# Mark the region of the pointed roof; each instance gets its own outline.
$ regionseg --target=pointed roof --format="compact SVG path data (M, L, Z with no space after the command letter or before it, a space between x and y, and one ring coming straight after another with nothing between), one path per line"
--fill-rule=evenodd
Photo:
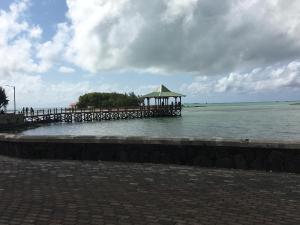
M170 91L166 86L162 85L160 85L156 90L150 93L143 96L141 97L145 98L149 98L164 97L185 97L185 95Z
M156 90L156 92L171 92L168 88L163 85L160 85Z

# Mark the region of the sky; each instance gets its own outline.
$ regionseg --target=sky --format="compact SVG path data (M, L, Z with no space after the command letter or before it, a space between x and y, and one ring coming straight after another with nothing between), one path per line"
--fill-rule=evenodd
M224 102L275 101L300 100L300 0L294 0L181 0L153 0L149 1L133 0L0 0L0 86L4 86L10 100L9 109L13 106L13 89L3 85L12 85L16 87L16 99L18 108L29 106L36 107L61 107L76 102L79 96L89 92L112 92L127 93L132 91L140 95L150 92L161 84L166 85L170 90L188 95L183 102Z

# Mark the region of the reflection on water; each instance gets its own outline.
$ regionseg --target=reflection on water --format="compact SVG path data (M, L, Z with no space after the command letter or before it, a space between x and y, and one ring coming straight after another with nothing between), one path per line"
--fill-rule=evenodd
M70 124L62 123L47 125L21 132L25 135L88 135L111 136L139 136L162 137L188 137L211 138L218 137L240 139L238 138L262 139L300 140L300 106L282 102L284 103L252 103L230 104L209 104L204 107L188 107L183 110L183 116L178 118L162 118L140 119L129 120L107 121L84 123L74 123Z

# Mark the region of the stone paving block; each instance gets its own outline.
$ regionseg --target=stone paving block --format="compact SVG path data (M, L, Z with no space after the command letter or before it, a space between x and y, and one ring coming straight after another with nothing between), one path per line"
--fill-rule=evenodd
M176 165L142 164L109 162L29 160L14 159L0 156L0 224L29 224L57 224L114 224L133 225L164 224L169 225L227 224L234 225L267 224L298 225L300 221L300 175L296 174L218 169L208 169Z

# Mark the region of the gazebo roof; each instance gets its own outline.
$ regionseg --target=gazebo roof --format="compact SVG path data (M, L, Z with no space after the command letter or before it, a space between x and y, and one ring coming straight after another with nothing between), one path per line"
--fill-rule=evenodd
M185 95L170 91L168 88L163 85L159 85L161 86L154 91L150 93L143 96L141 97L146 98L151 98L168 97L185 97Z

